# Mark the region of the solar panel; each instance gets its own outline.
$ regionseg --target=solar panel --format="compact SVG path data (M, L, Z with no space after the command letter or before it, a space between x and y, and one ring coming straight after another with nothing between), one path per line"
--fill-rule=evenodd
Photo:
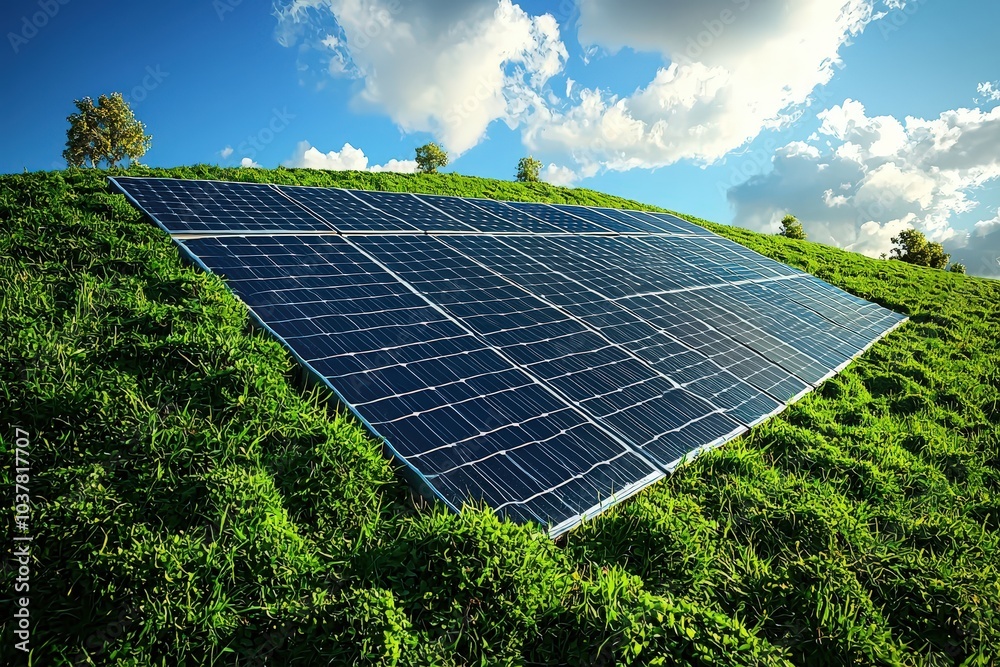
M655 212L637 211L628 211L627 214L637 219L646 221L655 226L659 226L665 233L718 238L706 229L702 227L689 222L671 214Z
M419 199L416 195L407 193L374 192L368 191L352 192L357 198L366 203L396 217L408 221L421 230L428 233L453 232L475 232L475 228Z
M830 327L828 322L814 312L803 308L786 297L782 289L776 289L772 283L750 284L727 286L725 300L719 303L773 335L785 338L788 343L827 366L835 367L851 359L858 350L863 348L869 341L850 330L839 326Z
M285 195L328 223L339 232L345 233L356 232L379 232L383 233L396 232L418 232L418 228L402 219L389 214L362 202L351 191L331 188L291 186L278 186L277 189Z
M514 220L513 210L508 207L504 211L498 207L488 210L473 201L452 197L420 194L418 199L449 215L462 221L479 232L495 234L520 233L527 233L531 230L522 226Z
M728 239L720 237L709 237L705 238L685 238L682 246L690 249L689 262L705 266L718 275L732 275L736 272L746 273L752 279L761 278L796 277L804 274L788 266L762 256ZM642 241L650 245L658 244L661 248L666 242L659 238L647 238Z
M748 262L726 262L707 238L646 237L622 239L618 245L618 253L629 260L634 266L639 266L664 280L672 278L675 282L682 277L689 277L691 284L686 286L698 288L779 277L758 271L754 265Z
M560 212L572 217L584 220L593 224L593 231L597 233L602 232L614 232L623 234L644 233L648 231L641 228L641 223L633 219L630 223L624 218L628 216L616 217L610 216L596 209L577 206L569 206L552 204L551 207ZM590 230L578 230L582 231L592 231Z
M803 275L796 280L788 282L785 294L788 298L809 310L816 312L829 321L857 332L859 336L870 341L878 337L881 333L898 324L901 318L897 314L837 289L825 282L808 275Z
M670 233L675 234L679 233L679 229L672 229L664 226L657 221L645 220L634 216L625 211L618 209L611 209L600 207L596 207L589 209L615 222L619 226L611 228L618 229L624 233L630 233L643 232L653 234Z
M423 237L363 237L354 241L390 270L464 324L516 364L613 431L637 450L647 453L666 467L702 444L730 437L741 425L724 415L722 409L684 390L634 356L570 316L447 245L445 240Z
M477 199L467 199L463 200L496 216L512 222L527 232L535 234L565 234L564 230L503 202L491 200Z
M713 309L705 311L683 297L682 293L629 297L618 302L644 320L697 351L745 382L755 387L783 404L796 399L810 389L810 385L787 368L774 362L764 352L730 336L702 318L716 313Z
M613 231L608 227L580 217L547 204L516 202L506 202L507 206L534 217L552 226L565 233L582 234L607 234Z
M406 462L456 510L468 499L486 503L511 517L556 526L641 480L659 478L663 474L572 405L558 397L490 345L411 290L342 237L292 237L223 237L183 241L186 248L208 267L226 278L230 287L274 334L283 340L313 371L330 381L348 405L359 411L376 433L390 442L396 456ZM272 258L282 277L258 271L259 258Z
M663 477L687 457L737 437L830 377L905 318L672 216L630 211L305 187L127 178L112 182L176 240L200 266L223 276L259 322L281 340L297 359L326 382L403 465L409 479L457 511L468 501L485 504L513 520L539 522L555 536Z
M228 233L335 232L334 227L311 215L279 192L274 186L265 184L126 177L117 177L109 180L138 207L144 211L166 231L172 234L197 233L223 234Z
M563 264L543 263L538 259L540 245L555 245L559 240L517 237L498 239L486 237L458 237L446 239L446 243L456 248L574 317L609 340L636 356L678 385L722 408L733 419L746 425L754 424L764 416L782 408L783 404L742 381L701 354L648 323L594 289L570 277ZM576 259L571 257L566 260L573 266Z

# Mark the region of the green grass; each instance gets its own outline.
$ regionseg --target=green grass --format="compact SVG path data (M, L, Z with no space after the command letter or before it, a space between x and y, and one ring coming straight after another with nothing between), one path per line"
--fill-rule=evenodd
M283 348L249 326L247 312L218 279L185 265L169 239L106 187L103 173L85 171L0 176L0 401L4 489L12 489L14 427L30 432L34 546L31 593L33 665L402 664L995 665L1000 641L1000 284L702 222L722 235L911 317L911 321L792 409L554 543L539 528L511 525L475 509L457 516L415 500L365 433L321 393L305 388ZM136 169L127 173L357 187L613 206L638 205L597 193L462 177L194 168L167 171ZM3 569L1 663L14 659L11 618L14 571L7 556Z

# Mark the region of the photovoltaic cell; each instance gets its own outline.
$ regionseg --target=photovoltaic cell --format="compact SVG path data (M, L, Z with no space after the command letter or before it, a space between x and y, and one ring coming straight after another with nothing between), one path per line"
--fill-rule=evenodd
M837 289L827 283L811 276L803 275L795 280L789 282L785 293L788 298L809 310L816 312L829 321L853 330L870 341L875 339L891 327L898 325L902 318L897 314Z
M408 193L376 192L371 191L351 191L358 199L393 216L409 222L423 232L475 232L475 228L449 215L421 200L415 195Z
M122 192L170 233L261 233L286 232L334 232L334 227L312 216L280 193L274 186L264 184L123 177L110 179Z
M521 212L539 219L565 233L582 234L607 234L613 232L608 227L563 211L551 205L545 204L517 202L506 202L506 205L512 207Z
M328 223L339 232L418 232L418 228L401 218L390 215L370 205L360 202L358 197L347 190L328 188L292 186L277 186L278 190Z
M638 480L663 474L572 407L553 396L524 372L392 277L346 240L335 237L223 237L183 241L184 245L208 267L221 275L262 322L291 347L301 359L332 384L348 404L361 412L370 425L394 446L396 455L412 466L456 510L467 500L483 502L516 518L554 525L576 516ZM282 277L258 271L262 258L272 258Z
M484 503L513 520L540 522L555 536L669 473L684 458L736 437L833 375L905 318L673 216L635 211L336 189L119 177L111 182L179 242L202 267L222 275L259 320L304 364L327 382L403 464L412 479L458 511L466 501Z
M668 233L677 234L681 230L671 227L667 227L658 221L654 220L644 219L636 217L625 211L618 209L612 209L600 207L595 207L590 209L614 221L616 225L615 229L624 233L630 233L643 232L651 234L657 234Z
M730 240L716 236L706 238L692 238L684 240L705 262L709 262L715 271L720 271L738 264L758 276L764 278L802 276L803 274L790 267L760 255ZM660 241L662 239L643 239L648 242Z
M476 201L450 197L419 194L418 198L422 201L453 217L463 221L467 225L479 232L492 234L527 233L531 231L515 222L512 209L501 210L499 206L489 210L477 205Z
M454 237L444 241L550 303L560 308L606 338L634 355L678 385L726 411L734 420L747 425L753 424L784 405L739 379L698 352L684 345L596 291L568 277L564 266L541 263L533 258L541 244L555 244L557 240L516 237L501 239L485 237Z
M552 204L551 207L562 213L588 221L594 225L594 231L601 231L627 234L643 232L637 224L631 224L621 219L609 216L602 212L595 209L578 206L569 206Z
M705 228L682 219L677 216L670 214L656 212L636 211L628 211L627 214L638 219L648 221L654 225L659 225L664 233L709 237L716 237Z
M669 465L702 444L729 437L741 427L719 408L681 388L631 354L529 292L446 245L446 241L423 237L364 237L355 242L392 271L477 334L512 361L611 430L635 448L652 456L662 465Z
M510 221L530 234L556 234L567 233L562 229L557 227L512 206L508 203L485 199L466 199L465 201L498 217Z
M618 302L642 319L699 352L724 369L782 403L793 400L808 390L811 386L787 369L774 363L759 350L754 349L720 331L709 322L699 319L704 313L700 312L697 306L682 298L680 293L631 297Z

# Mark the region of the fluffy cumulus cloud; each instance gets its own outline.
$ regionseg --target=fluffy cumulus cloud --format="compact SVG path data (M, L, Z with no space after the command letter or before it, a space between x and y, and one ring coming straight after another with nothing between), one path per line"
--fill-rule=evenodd
M244 157L241 161L241 167L246 168L261 168L261 164L257 163L253 159L248 157Z
M545 103L543 95L547 81L561 70L567 56L557 21L549 14L533 16L508 0L292 0L278 10L278 40L285 44L312 45L325 54L330 74L358 78L361 85L354 99L355 106L383 111L404 131L431 131L451 153L461 153L480 143L492 121L503 120L513 127L534 108Z
M567 187L572 187L576 184L580 177L573 169L552 163L542 169L539 176L542 181L558 186Z
M982 238L988 237L1000 232L1000 212L999 210L997 216L990 220L981 221L976 224L971 235L975 237Z
M583 167L598 165L615 170L662 167L684 159L710 163L757 136L765 128L779 126L790 119L818 85L829 82L840 63L840 49L874 18L872 0L832 0L828 2L789 2L785 0L714 0L684 1L640 0L578 0L580 43L596 45L613 54L624 48L661 54L665 62L649 84L623 96L593 88L579 89L573 105L565 109L548 109L533 116L525 131L525 141L533 150L568 153Z
M915 227L950 249L963 247L965 236L952 228L953 214L972 211L977 205L971 194L1000 175L1000 110L960 109L948 111L933 119L907 117L902 121L890 116L869 117L860 102L849 100L818 115L823 124L811 142L794 142L776 150L772 171L728 190L737 224L768 232L777 231L781 217L789 211L799 217L812 239L875 256L892 249L891 238L904 228ZM989 221L980 224L987 232L993 229Z
M227 146L221 150L220 153L221 158L224 160L228 159L234 152L234 150L231 146Z
M410 160L401 160L393 159L383 165L377 165L369 166L369 159L361 149L353 147L350 143L346 143L340 151L332 151L324 153L311 145L309 141L303 141L298 144L292 157L283 164L288 167L292 167L341 171L350 170L359 171L382 172L413 173L417 171L417 162Z
M796 2L788 0L566 0L553 8L559 20L544 10L529 13L513 0L279 0L277 38L283 45L298 47L306 72L312 59L321 58L325 74L354 79L353 106L384 113L405 132L429 131L453 156L478 145L496 120L520 130L527 149L554 162L544 172L549 181L569 184L606 170L653 169L686 160L709 165L768 129L782 127L801 115L817 87L829 82L842 64L842 50L868 25L909 5L902 0L839 0ZM945 189L958 194L973 174L944 164L944 148L920 138L935 129L871 118L864 132L879 134L872 142L848 127L853 108L830 111L824 126L825 137L841 142L837 154L826 160L811 143L785 149L776 160L809 162L820 159L844 180L823 189L820 205L847 210L856 202L883 201L889 188L899 188L897 201L884 203L897 217L867 220L880 227L854 225L855 243L874 248L911 214L934 229L942 228L941 216L929 215L946 201ZM587 62L598 57L617 58L622 50L656 54L661 64L648 69L648 82L631 91L584 84L563 75L568 56L559 22L571 18ZM897 154L911 144L930 147L955 183L939 184L940 175L921 177L913 154L901 162ZM325 162L354 159L337 151L310 157ZM992 98L996 86L983 84L979 95ZM842 183L853 183L859 192L841 190ZM947 132L936 140L950 142ZM963 127L968 118L953 119Z

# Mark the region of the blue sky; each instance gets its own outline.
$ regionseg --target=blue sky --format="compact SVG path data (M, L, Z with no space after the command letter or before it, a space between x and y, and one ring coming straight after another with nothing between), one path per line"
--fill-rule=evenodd
M199 163L319 166L411 170L414 147L435 139L455 157L450 169L464 174L511 179L518 159L529 152L542 160L550 181L598 189L719 221L771 232L786 210L801 217L811 238L877 256L890 246L889 238L907 225L920 228L982 274L1000 273L1000 92L999 5L979 0L959 4L930 0L565 0L547 3L505 0L283 0L275 6L252 0L205 0L156 3L11 0L0 11L5 44L0 48L0 75L8 103L1 107L7 133L0 156L0 172L59 168L73 99L121 90L154 138L144 162L158 167Z

